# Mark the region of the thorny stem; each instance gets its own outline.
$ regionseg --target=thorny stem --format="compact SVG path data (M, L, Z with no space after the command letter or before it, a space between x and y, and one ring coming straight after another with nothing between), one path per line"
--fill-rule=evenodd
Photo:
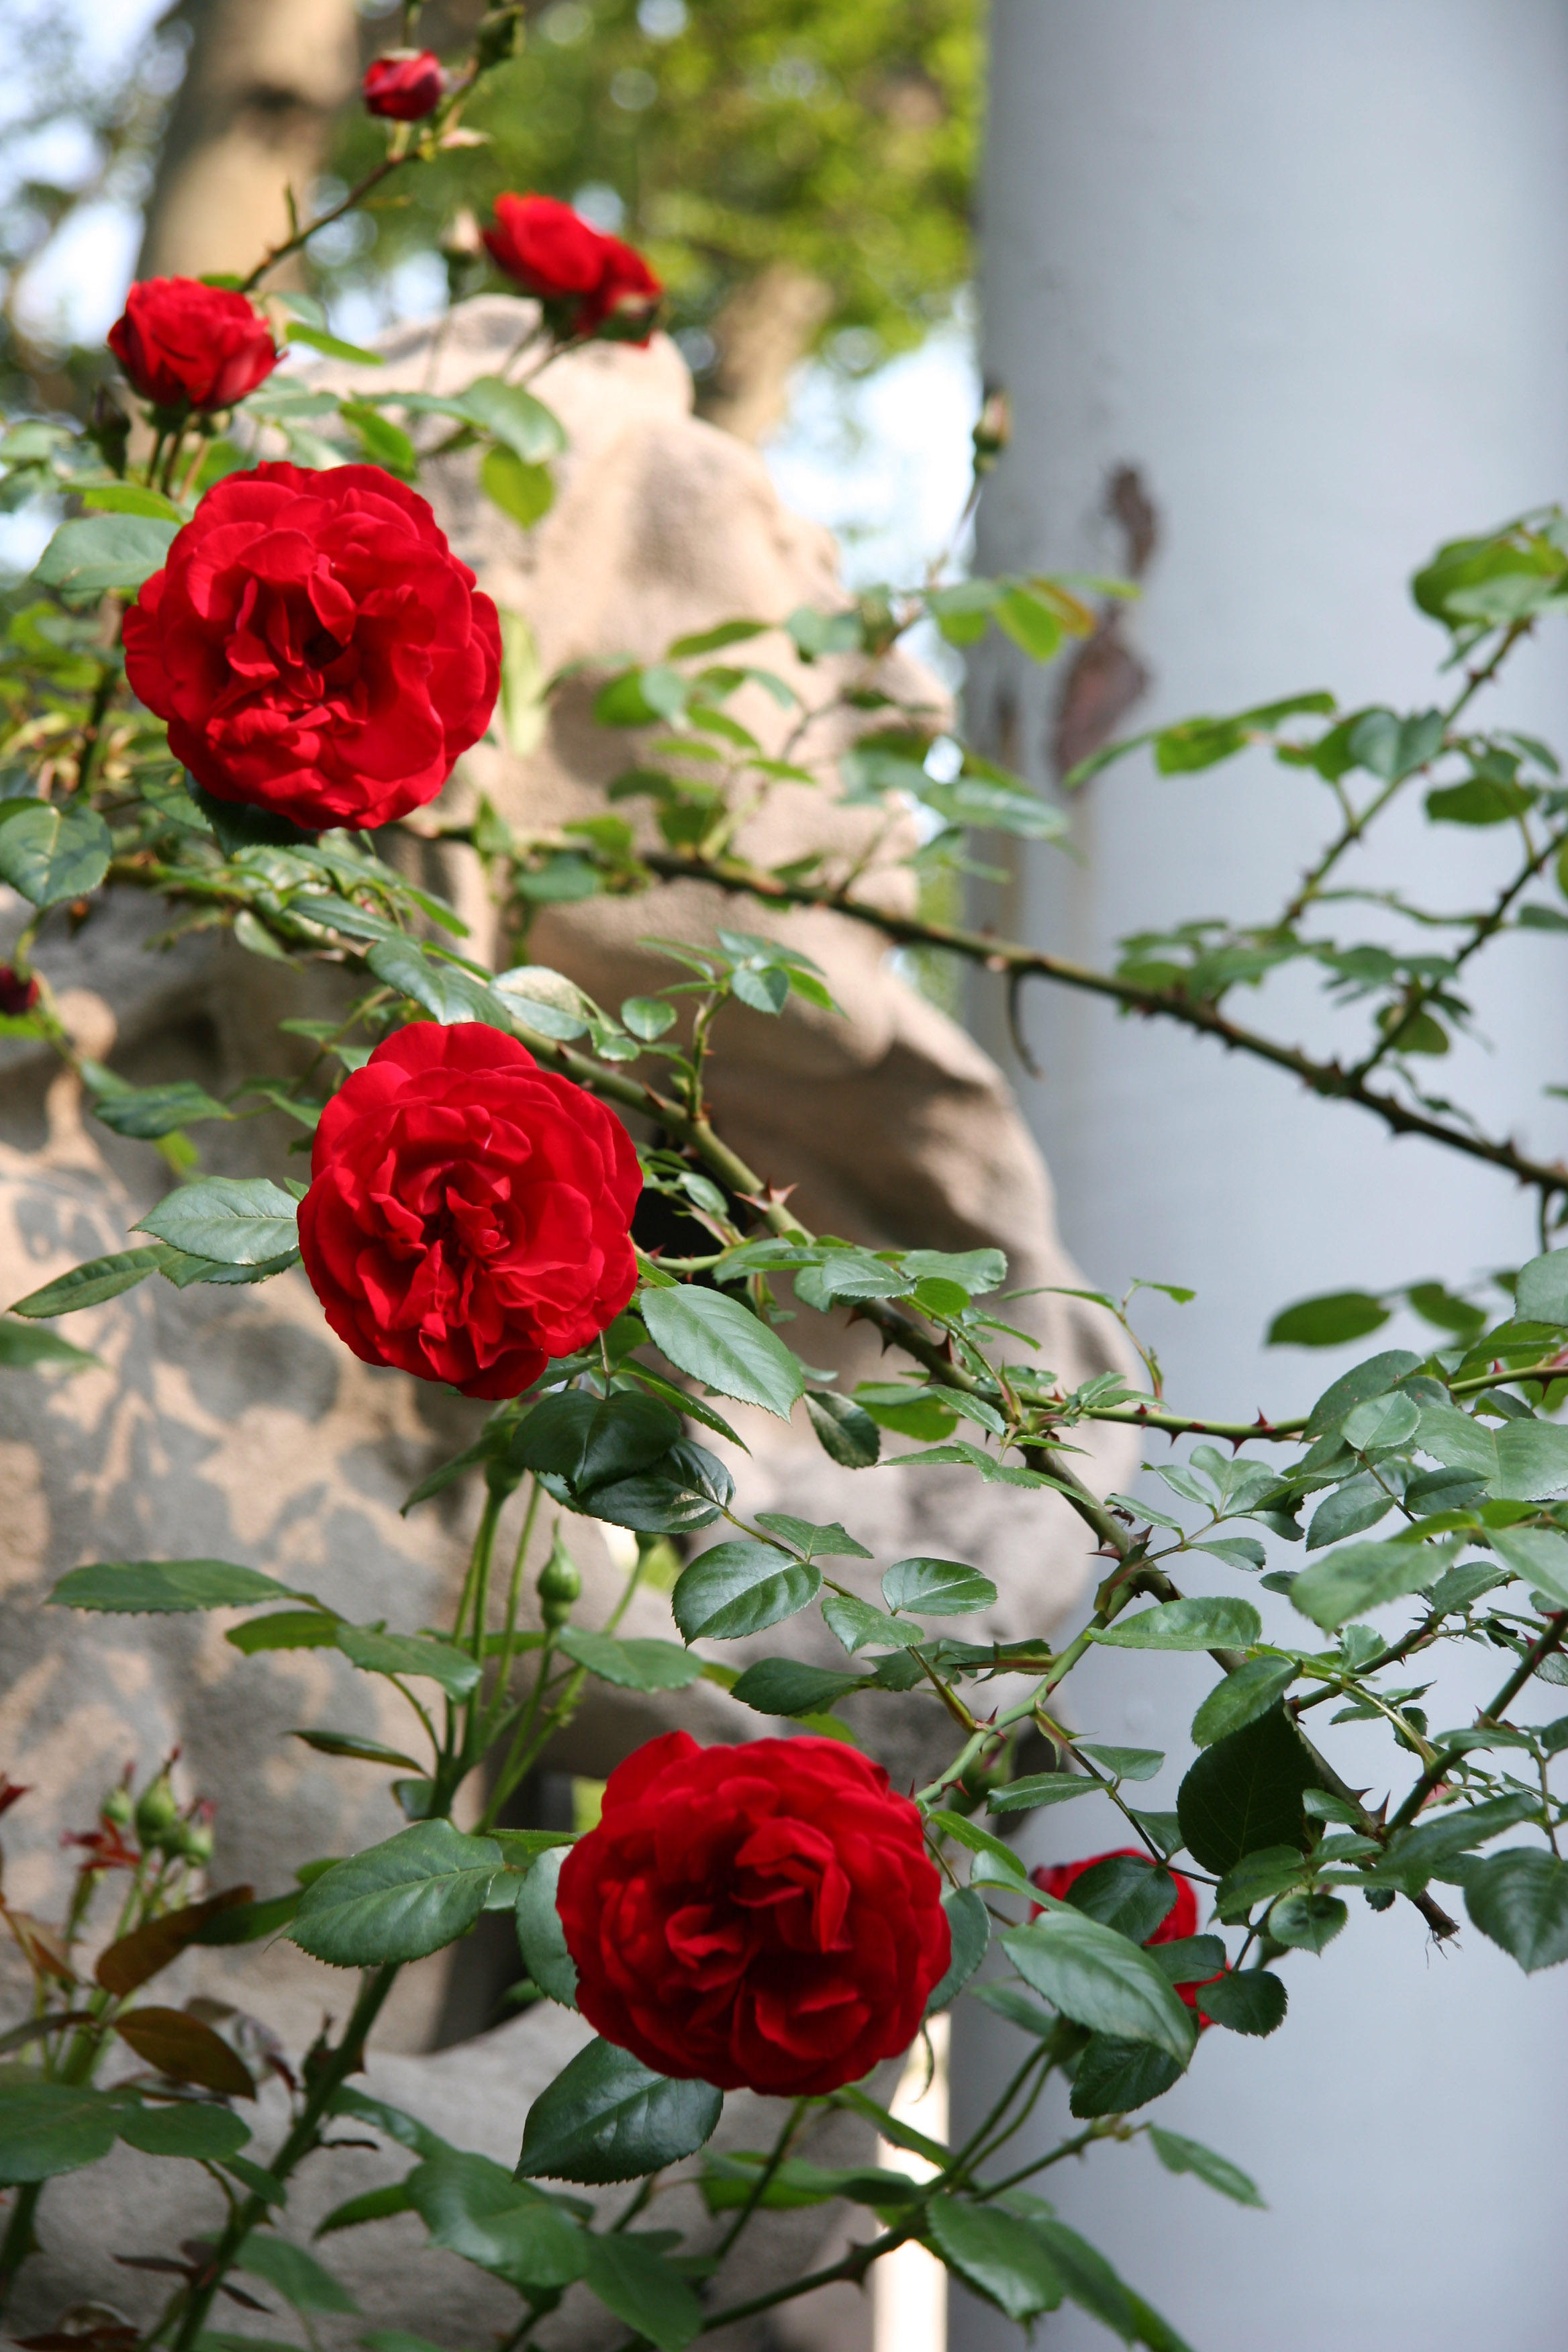
M333 2095L361 2064L367 2038L400 1970L401 1964L393 1961L367 1973L340 2043L323 2056L297 2122L268 2168L277 2180L287 2180L298 2165L317 2145L319 2128ZM183 2292L146 2342L156 2344L177 2315L180 2322L171 2352L192 2352L221 2283L248 2233L265 2220L268 2210L266 2199L252 2193L231 2218L200 2285Z

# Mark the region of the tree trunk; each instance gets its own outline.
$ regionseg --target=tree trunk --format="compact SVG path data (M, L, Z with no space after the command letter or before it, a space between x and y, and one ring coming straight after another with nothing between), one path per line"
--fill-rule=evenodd
M1091 738L1313 688L1419 711L1455 690L1435 674L1447 640L1410 607L1405 581L1436 544L1562 495L1568 436L1568 257L1559 222L1568 163L1568 16L1558 0L994 0L984 207L984 372L1010 392L1016 436L982 502L977 571L1120 570L1148 539L1129 499L1106 511L1117 470L1133 467L1160 523L1143 596L1088 667L1032 671L1007 649L981 648L970 669L970 721L1049 793L1055 759ZM1234 2215L1134 2150L1108 2147L1046 2177L1050 2197L1204 2352L1327 2347L1560 2344L1568 2260L1557 2216L1568 2128L1550 2046L1561 2001L1475 1937L1438 1958L1408 1905L1375 1918L1357 1901L1347 1931L1321 1959L1289 1957L1290 2019L1267 2045L1206 2033L1168 2119L1252 2172L1271 2210ZM1350 1352L1258 1349L1270 1314L1300 1297L1519 1263L1539 1248L1526 1199L1424 1144L1390 1145L1373 1124L1156 1022L1121 1021L1096 1001L1033 986L1020 1020L1047 1078L1034 1083L1011 1052L1001 991L987 982L974 997L982 1039L1012 1073L1052 1167L1065 1239L1093 1283L1118 1293L1133 1276L1197 1286L1194 1303L1136 1302L1181 1411L1300 1412L1356 1355L1433 1339L1412 1318ZM1321 785L1258 751L1205 775L1163 777L1130 758L1072 797L1080 866L1042 847L993 914L1003 931L1104 966L1119 936L1197 916L1268 921L1333 820ZM1478 1032L1432 1075L1498 1133L1521 1129L1550 1151L1563 1130L1537 1092L1568 1060L1561 944L1525 931L1478 974ZM1104 1738L1171 1749L1172 1768L1139 1801L1169 1809L1208 1667L1114 1653L1067 1686L1074 1719ZM1347 863L1343 880L1447 908L1484 903L1496 858L1487 836L1415 823ZM1568 681L1560 640L1545 636L1478 712L1479 724L1568 734ZM1006 2027L968 2001L955 2011L955 2143L1020 2053ZM1129 1843L1110 1805L1095 1800L1035 1818L1023 1848L1031 1864ZM1304 980L1271 982L1245 1016L1322 1051L1331 1022ZM1005 2352L1017 2331L955 2289L953 2352ZM1471 2151L1454 2232L1434 2221L1430 2151ZM1350 1725L1331 1735L1354 1781L1388 1772L1387 1752ZM1106 2336L1066 2307L1041 2326L1049 2352L1088 2352ZM1343 941L1381 935L1377 910L1331 906L1308 929ZM1250 1586L1270 1640L1303 1638L1288 1601ZM1042 2150L1071 2126L1056 2093L1030 2126Z
M721 353L711 382L699 401L700 413L709 421L753 444L764 440L783 420L787 407L791 374L807 354L816 333L832 310L832 292L824 281L791 262L773 261L730 297L715 318L713 331Z
M195 34L188 71L174 105L147 215L138 269L139 277L249 269L266 247L289 235L286 186L303 210L325 154L333 115L354 89L358 57L354 0L189 0L182 12Z

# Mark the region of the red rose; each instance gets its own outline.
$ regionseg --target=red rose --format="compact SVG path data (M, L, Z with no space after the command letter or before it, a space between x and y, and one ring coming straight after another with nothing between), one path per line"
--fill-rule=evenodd
M36 977L19 975L10 964L0 965L0 1014L15 1018L25 1016L37 1005L40 994L39 984Z
M226 409L247 395L270 374L281 356L265 323L244 295L187 278L144 280L131 287L124 313L109 331L108 341L136 392L160 408Z
M679 1730L651 1741L609 1778L599 1826L578 1842L561 1872L557 1907L578 1974L578 2006L599 2032L664 2074L782 2096L819 2095L858 2078L913 2041L930 1995L950 1965L950 1930L915 1805L891 1791L883 1770L848 1747L813 1736L702 1748Z
M433 51L403 51L389 53L372 61L362 81L362 95L371 114L401 121L419 121L433 112L445 92L445 75Z
M484 232L484 241L497 265L542 301L560 332L584 337L606 329L620 339L647 341L663 289L640 255L622 242L592 227L569 205L539 194L508 194L496 199L494 227Z
M168 722L171 750L214 796L265 808L309 828L383 825L432 799L489 721L499 687L500 632L495 605L451 551L425 499L377 467L351 465L317 472L278 463L228 475L208 492L123 621L127 677L142 701Z
M1143 1940L1150 1946L1185 1939L1198 1932L1198 1904L1196 1891L1191 1881L1178 1872L1171 1872L1176 1894L1171 1909L1154 1930ZM1067 1900L1068 1890L1082 1874L1100 1863L1117 1858L1149 1859L1138 1849L1118 1849L1069 1864L1039 1866L1030 1874L1033 1885L1059 1900ZM1194 2008L1197 1986L1218 1980L1215 1975L1173 1986L1178 1997L1188 2008Z
M591 1342L628 1303L637 1277L628 1226L643 1183L633 1143L615 1114L568 1081L541 1069L521 1044L487 1024L418 1023L387 1038L325 1107L313 1142L310 1187L298 1213L304 1267L333 1329L361 1360L450 1383L473 1398L506 1399L528 1388L554 1359Z

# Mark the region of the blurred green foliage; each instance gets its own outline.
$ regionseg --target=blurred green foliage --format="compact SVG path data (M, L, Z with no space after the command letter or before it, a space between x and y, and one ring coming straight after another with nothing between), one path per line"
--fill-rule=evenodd
M829 355L855 370L918 341L970 273L971 194L981 99L982 37L980 0L726 0L708 6L652 0L556 0L530 21L523 51L492 76L464 118L489 143L455 152L413 176L377 214L374 247L318 269L324 287L439 247L463 206L484 218L497 193L536 190L583 205L591 218L644 248L669 289L673 329L704 330L729 294L774 261L786 261L825 281L833 300L823 331ZM355 108L345 118L331 169L351 184L381 152L382 131ZM481 282L477 265L455 291ZM688 339L700 367L702 343Z

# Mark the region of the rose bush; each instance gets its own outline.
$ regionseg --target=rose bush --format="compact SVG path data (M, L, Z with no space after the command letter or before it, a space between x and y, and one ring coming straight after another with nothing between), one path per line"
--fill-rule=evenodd
M704 1749L679 1730L647 1743L610 1776L599 1826L577 1843L562 1871L558 1904L568 1948L578 1969L578 2006L598 2031L664 2074L784 2096L823 2095L907 2048L950 1958L950 1929L916 1807L892 1791L880 1767L837 1741L808 1737Z
M207 411L227 408L247 396L270 374L281 356L265 322L244 294L183 277L144 280L131 287L124 313L109 331L108 341L135 391L159 409Z
M451 551L425 499L376 467L350 465L313 472L279 462L229 476L208 493L124 618L126 673L134 692L168 724L171 749L214 797L259 807L307 827L383 825L433 799L457 760L486 730L499 688L500 632L495 605Z
M595 228L569 205L542 195L505 194L496 199L493 226L484 232L484 241L496 265L542 302L564 335L587 337L612 327L622 339L646 341L664 288L638 252L615 237Z
M541 1376L548 1363L595 1339L626 1306L637 1281L628 1226L643 1182L634 1146L616 1116L568 1081L540 1069L524 1046L485 1024L414 1023L383 1043L324 1108L313 1142L310 1187L299 1211L300 1256L331 1327L361 1360L448 1382L473 1398L510 1398Z
M372 61L362 79L362 96L370 113L396 121L420 121L434 110L444 92L445 76L438 58L430 50L390 52Z

